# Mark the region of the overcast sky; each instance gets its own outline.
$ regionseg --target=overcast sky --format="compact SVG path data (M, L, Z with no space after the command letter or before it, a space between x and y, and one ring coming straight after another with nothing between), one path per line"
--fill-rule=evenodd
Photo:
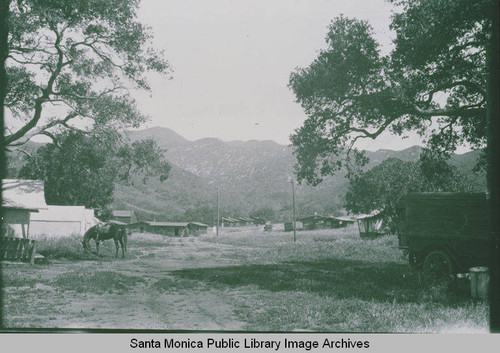
M369 20L375 31L375 35L382 47L382 53L388 53L391 48L391 38L394 34L389 29L391 5L381 0L163 0L142 0L140 20L151 26L154 34L154 46L163 50L174 71L172 80L151 76L152 94L138 94L139 107L152 118L145 127L161 126L170 128L186 138L192 140L208 137L216 137L225 140L273 140L282 144L290 144L289 135L302 124L306 117L299 104L294 102L294 96L287 86L290 74L295 68L308 66L317 55L319 49L324 48L328 24L337 16L343 15ZM371 150L382 148L403 149L419 142L415 137L404 140L390 135L383 135L375 142L359 146Z

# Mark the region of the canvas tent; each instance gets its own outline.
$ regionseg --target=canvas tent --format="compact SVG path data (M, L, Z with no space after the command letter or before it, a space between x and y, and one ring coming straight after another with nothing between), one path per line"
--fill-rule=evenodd
M60 237L75 235L79 235L83 236L86 231L91 227L95 225L99 221L95 218L93 209L87 209L83 206L55 206L51 205L37 213L32 214L30 224L30 231L32 235L42 235Z
M44 186L43 181L35 180L13 179L2 179L2 228L2 233L5 232L5 235L23 238L28 238L30 229L30 221L31 215L47 208L44 193Z
M385 233L385 227L383 214L379 211L375 211L371 213L366 215L358 215L356 218L358 225L359 232L361 237L369 237L381 235Z

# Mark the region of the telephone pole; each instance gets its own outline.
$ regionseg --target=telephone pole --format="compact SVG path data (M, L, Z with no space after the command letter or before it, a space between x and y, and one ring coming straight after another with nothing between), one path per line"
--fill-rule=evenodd
M216 233L216 236L220 235L219 234L219 223L220 223L219 219L220 215L219 210L219 189L217 185L216 190L217 214Z
M294 243L296 242L296 218L295 199L295 191L294 184L294 180L293 177L291 181L292 185L292 191L293 207L292 205L293 211L293 220L292 218L293 225Z

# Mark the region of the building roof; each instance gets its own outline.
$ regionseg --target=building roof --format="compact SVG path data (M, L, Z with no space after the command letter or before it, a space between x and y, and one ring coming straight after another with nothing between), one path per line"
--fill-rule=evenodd
M45 200L44 189L44 185L43 181L37 180L11 179L2 179L2 207L14 209L22 209L37 213L39 209L46 209L47 205Z
M355 222L355 219L350 218L352 217L342 216L327 216L323 218L325 219L332 220L342 221L351 222Z
M191 224L202 227L208 227L208 225L200 222L189 222L189 224Z
M325 218L325 217L318 215L311 215L313 216L309 216L298 218L296 219L299 221L317 221L324 220Z
M337 220L351 222L355 222L355 219L351 218L352 217L342 216L334 216L336 217L331 217Z
M112 212L112 216L115 217L131 217L134 213L134 211L128 210L113 210Z
M151 226L164 227L187 227L188 223L186 222L155 222L145 221L147 222L142 222L148 224Z
M382 211L380 210L376 210L374 211L373 211L369 214L361 214L356 216L356 219L360 220L361 219L365 219L376 218L380 215Z

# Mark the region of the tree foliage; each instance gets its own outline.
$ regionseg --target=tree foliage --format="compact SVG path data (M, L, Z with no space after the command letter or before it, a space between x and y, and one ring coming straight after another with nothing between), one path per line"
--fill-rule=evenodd
M48 204L65 205L82 205L100 210L102 214L112 201L115 182L127 183L131 179L131 175L142 175L144 182L148 176L158 176L163 182L168 176L170 165L164 160L163 152L152 140L138 141L130 145L125 143L117 135L109 135L103 136L99 134L88 135L72 131L58 137L58 144L48 144L39 148L33 155L25 157L25 163L18 175L23 178L43 180L45 185L45 196Z
M385 56L380 54L380 47L374 38L372 28L368 22L339 16L330 24L326 38L327 46L308 67L296 69L290 76L289 86L308 116L304 124L291 136L298 162L297 167L297 178L312 184L320 183L322 176L336 172L345 165L353 167L365 164L367 160L356 147L356 142L362 139L375 139L385 131L402 136L412 131L427 137L428 147L447 157L459 144L467 143L474 148L484 148L486 141L486 67L487 45L490 34L489 1L449 0L391 0L398 8L392 19L391 29L396 33L393 52Z
M252 218L259 218L268 221L275 221L276 219L276 212L273 208L269 207L262 207L258 209L257 209L252 212L248 215Z
M216 207L206 206L199 206L194 208L190 208L185 211L183 216L181 220L184 221L195 221L204 223L210 226L216 225L217 219L217 211Z
M169 67L162 54L150 48L151 36L150 29L137 21L138 0L11 0L10 4L7 70L8 83L5 104L15 122L5 140L6 145L20 145L39 133L51 137L60 130L75 128L74 121L84 118L92 121L94 128L107 127L138 127L146 118L137 110L134 99L130 95L130 89L150 90L145 75L151 71L165 74L169 72Z
M346 209L354 213L370 213L374 211L381 211L388 221L396 219L398 207L404 204L404 200L408 192L468 192L479 191L474 189L474 185L467 176L462 173L455 167L447 163L445 159L429 150L424 150L418 162L406 162L396 158L390 158L362 174L357 176L351 182L346 197Z

